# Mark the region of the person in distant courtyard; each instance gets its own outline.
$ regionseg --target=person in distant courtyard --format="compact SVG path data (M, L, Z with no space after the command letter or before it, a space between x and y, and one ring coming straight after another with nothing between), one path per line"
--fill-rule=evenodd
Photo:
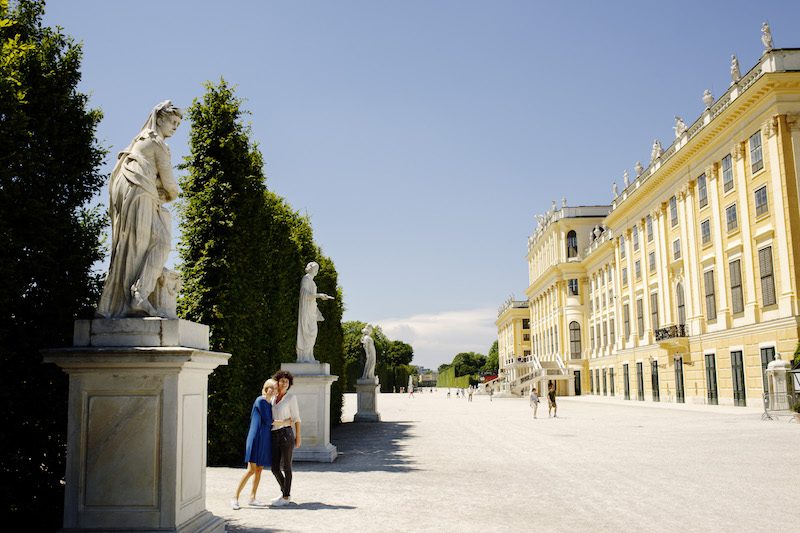
M451 396L451 391L448 389L446 397L447 397L448 400Z
M473 398L473 390L471 386L468 390L468 401L471 402L472 402Z
M488 393L490 400L490 402L492 402L493 396L493 388L489 387L491 388L488 388Z
M409 391L409 397L412 398L414 397L414 389L413 385L409 385L408 389Z
M530 405L533 410L533 416L535 420L537 417L538 406L540 401L535 387L531 387L530 396Z
M240 494L250 477L254 477L249 502L249 506L260 507L266 506L255 498L259 484L262 470L266 466L271 465L272 456L271 447L271 430L273 423L273 419L271 402L277 392L277 382L269 378L262 387L262 395L255 400L252 408L250 426L246 442L245 461L247 465L247 471L241 479L238 486L234 498L229 502L233 510L239 510L240 506L238 501Z
M550 382L548 389L548 415L550 418L552 412L552 417L557 417L556 391L555 382Z

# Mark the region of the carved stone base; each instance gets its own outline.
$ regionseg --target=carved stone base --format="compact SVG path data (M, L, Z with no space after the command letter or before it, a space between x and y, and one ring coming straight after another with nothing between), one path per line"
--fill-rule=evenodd
M175 345L182 332L202 330L205 326L185 321L142 318L133 319L78 321L74 348L44 351L45 362L58 364L69 376L67 459L64 517L64 531L121 531L224 532L224 521L206 511L207 380L214 367L227 364L228 354ZM133 339L150 338L148 346L87 346L83 343L102 338ZM209 344L206 338L196 338L196 344Z
M326 363L313 362L311 363L285 363L281 365L281 370L289 371L294 378L291 390L297 398L301 419L301 446L294 450L293 457L294 461L322 462L333 462L338 455L337 448L330 443L330 391L332 383L339 377L330 374L330 365Z
M354 422L380 422L380 416L377 410L377 399L380 388L378 377L368 379L358 379L356 384L357 398L357 412L354 416Z

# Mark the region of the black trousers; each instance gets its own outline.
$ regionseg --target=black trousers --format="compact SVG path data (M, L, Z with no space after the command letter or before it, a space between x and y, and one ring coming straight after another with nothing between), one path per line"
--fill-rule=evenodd
M285 427L271 432L271 443L272 459L271 466L272 472L279 484L284 498L290 497L292 478L292 458L295 441L294 433L291 427Z

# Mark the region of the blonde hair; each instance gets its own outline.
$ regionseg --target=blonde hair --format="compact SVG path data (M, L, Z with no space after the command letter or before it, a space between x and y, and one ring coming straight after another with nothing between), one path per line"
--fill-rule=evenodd
M265 381L263 386L262 389L262 396L266 397L266 392L268 388L277 388L278 382L271 378Z

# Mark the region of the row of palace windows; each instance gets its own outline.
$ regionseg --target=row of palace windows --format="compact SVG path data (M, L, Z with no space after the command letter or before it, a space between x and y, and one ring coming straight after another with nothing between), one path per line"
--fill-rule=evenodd
M743 355L742 350L732 350L730 354L731 360L731 382L733 394L734 406L746 406L746 388ZM706 353L704 357L705 368L706 398L708 404L718 405L719 400L715 353ZM601 373L602 371L602 395L608 395L610 386L610 395L615 396L614 367L606 369L590 369L590 388L592 394L601 394ZM775 347L762 347L760 351L763 393L768 391L767 367L770 362L775 360ZM676 402L685 403L685 396L682 358L676 361L675 374ZM658 363L655 359L650 364L652 400L656 402L660 401L660 393ZM636 362L637 400L644 401L644 374L642 362ZM623 376L624 396L626 400L630 400L629 366L626 362L623 366Z
M763 169L763 156L760 129L749 138L751 167L751 174ZM732 159L730 153L722 159L721 164L723 179L723 192L729 192L734 186ZM769 212L767 188L765 184L754 192L756 218ZM727 230L731 232L738 229L738 215L736 202L726 207L725 213ZM698 190L698 201L700 209L708 204L706 176L703 174L697 178ZM671 228L677 226L678 220L677 198L673 195L668 202ZM710 243L710 220L706 219L701 225L701 232L704 244ZM653 227L652 218L649 214L645 220L646 233L648 242L653 241ZM633 226L631 233L633 250L639 251L639 233L638 226ZM680 241L673 241L673 257L677 260L680 256ZM623 259L626 255L625 239L622 235L619 240L620 250L620 255Z

